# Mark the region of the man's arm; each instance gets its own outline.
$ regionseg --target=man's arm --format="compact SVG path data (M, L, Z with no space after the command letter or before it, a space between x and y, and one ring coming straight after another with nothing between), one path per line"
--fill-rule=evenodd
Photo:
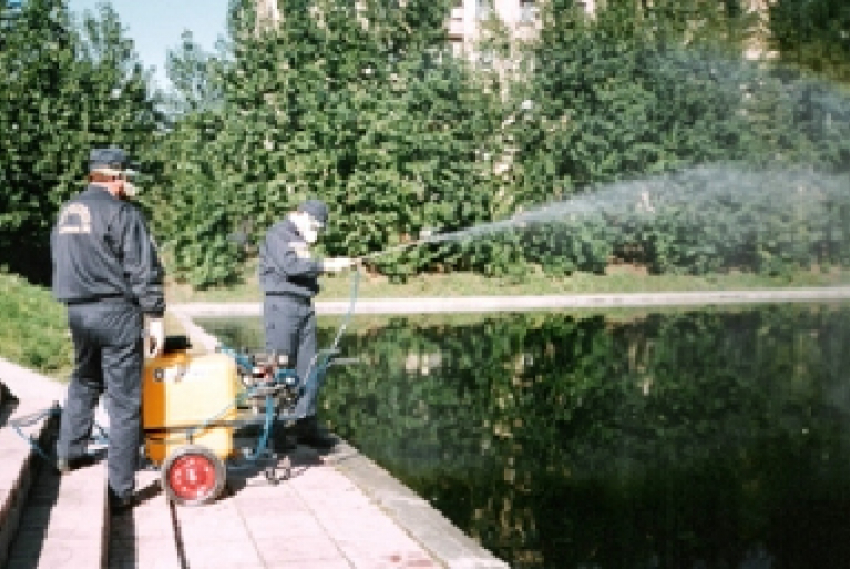
M162 317L165 311L164 286L164 270L158 257L155 245L149 233L144 220L139 210L129 205L123 209L123 230L122 248L124 272L132 291L144 313L154 317Z
M295 241L288 235L272 230L267 234L265 242L265 257L282 273L290 277L315 277L325 272L323 260L311 257L306 244L302 241Z

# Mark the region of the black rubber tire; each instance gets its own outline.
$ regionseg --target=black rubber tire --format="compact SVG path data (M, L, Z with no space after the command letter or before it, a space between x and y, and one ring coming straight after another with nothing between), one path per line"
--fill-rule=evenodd
M166 458L161 469L162 486L167 498L176 504L186 506L199 506L214 502L224 489L226 482L226 468L224 462L208 448L200 445L185 445L179 447Z

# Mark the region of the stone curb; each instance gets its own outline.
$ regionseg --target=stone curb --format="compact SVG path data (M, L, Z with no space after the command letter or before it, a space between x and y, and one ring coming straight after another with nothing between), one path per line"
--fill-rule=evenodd
M6 419L0 427L0 567L5 567L10 554L10 548L19 529L22 514L34 477L34 463L39 458L26 440L22 439ZM47 435L50 429L55 426L55 421L46 416L22 431L39 445L43 445L47 439ZM22 417L40 411L37 405L22 403L13 410L7 405L3 415L11 419Z
M619 308L642 307L730 305L776 303L793 303L842 301L850 299L850 286L822 287L702 292L551 295L516 296L456 297L447 298L433 297L399 298L387 299L359 298L355 305L354 314L391 314L486 313L573 308ZM184 317L261 316L262 303L198 303L176 303L169 306L169 310ZM330 300L315 302L317 314L345 315L350 309L350 300Z
M427 502L401 483L382 468L343 441L336 446L332 454L324 458L325 462L337 468L380 507L395 523L438 560L451 569L508 569L509 565L494 555L460 530Z

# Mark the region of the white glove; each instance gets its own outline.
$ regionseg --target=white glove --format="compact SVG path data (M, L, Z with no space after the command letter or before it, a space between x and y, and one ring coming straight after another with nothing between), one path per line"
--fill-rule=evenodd
M348 257L336 257L334 258L327 258L323 260L325 272L339 272L352 266L354 261Z
M148 317L145 350L145 355L150 358L156 358L163 353L165 338L164 323L162 317Z

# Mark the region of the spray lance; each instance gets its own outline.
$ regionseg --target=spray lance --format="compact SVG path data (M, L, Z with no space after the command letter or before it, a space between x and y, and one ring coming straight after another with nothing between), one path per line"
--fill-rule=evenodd
M518 227L524 227L535 220L531 215L519 214L508 220L492 222L458 231L441 234L429 228L423 229L418 240L390 247L383 250L371 253L354 259L356 263L393 253L409 248L432 242L440 242L459 239L464 237L470 238Z
M404 250L408 248L424 244L433 240L435 233L429 229L423 229L420 233L420 239L394 246L355 258L355 260L358 264L365 260L367 260Z
M510 219L501 221L492 222L457 231L446 233L439 233L429 229L423 229L420 233L420 239L361 256L354 259L357 263L427 243L448 241L463 238L473 238L484 235L515 228L523 228L536 221L534 215L524 214L517 214Z

